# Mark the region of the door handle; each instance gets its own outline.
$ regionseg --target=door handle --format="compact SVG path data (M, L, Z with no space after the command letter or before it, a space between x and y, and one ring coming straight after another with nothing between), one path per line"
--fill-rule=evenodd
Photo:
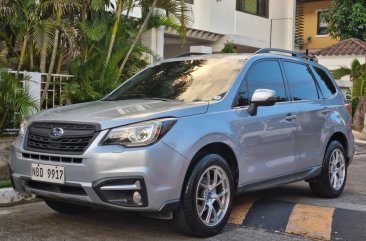
M296 119L297 117L298 116L291 113L290 113L288 114L287 115L285 118L286 121L292 121Z
M322 114L327 115L332 111L330 108L326 107L324 107L321 111Z

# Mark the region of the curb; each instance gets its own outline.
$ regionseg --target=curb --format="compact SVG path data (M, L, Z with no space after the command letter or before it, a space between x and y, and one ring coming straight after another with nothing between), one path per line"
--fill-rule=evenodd
M364 140L355 139L355 143L358 144L366 144L366 141Z
M251 197L247 197L235 203L228 223L263 230L274 233L292 234L319 240L323 240L327 241L334 240L361 241L366 240L366 230L364 226L366 218L366 212L330 207L326 207L283 201L272 199L264 199Z
M30 194L26 194L20 193L16 191L12 188L4 188L0 189L0 207L11 206L18 204L26 203L27 202L31 202L35 200L36 199L35 195Z

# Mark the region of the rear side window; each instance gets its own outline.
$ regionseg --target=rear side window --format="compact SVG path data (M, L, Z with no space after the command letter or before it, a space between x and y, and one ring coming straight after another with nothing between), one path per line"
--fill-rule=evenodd
M249 100L250 100L255 90L260 89L270 89L276 91L277 97L278 102L288 101L286 94L283 76L281 71L279 62L275 60L268 60L266 61L262 61L254 64L249 71L246 77L247 83L248 96Z
M317 80L322 93L324 98L326 99L332 97L336 92L336 87L334 86L332 81L328 75L325 71L317 67L313 67L315 71L314 70L314 74Z
M315 100L319 99L317 89L313 78L307 66L302 64L284 61L284 66L285 72L287 77L290 90L293 100L297 101L300 100Z

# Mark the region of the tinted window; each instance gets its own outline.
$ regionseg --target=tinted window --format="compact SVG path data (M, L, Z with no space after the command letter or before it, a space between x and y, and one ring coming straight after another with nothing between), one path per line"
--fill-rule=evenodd
M317 35L327 35L328 33L328 23L323 20L322 17L322 13L323 15L324 11L319 11L317 15Z
M286 93L283 78L281 71L280 66L278 61L260 61L262 62L255 63L250 69L246 77L246 86L244 85L240 91L241 96L245 99L239 105L247 105L253 94L257 89L270 89L276 91L277 97L277 102L287 101Z
M268 9L269 3L268 5L268 0L236 0L236 10L264 17L268 17Z
M327 73L321 69L316 67L314 67L314 74L317 80L322 93L324 98L329 98L333 96L336 92L336 89Z
M312 76L309 71L308 67L306 65L289 62L284 62L284 67L288 81L289 86L290 90L293 100L314 100L319 99L316 86Z
M169 62L158 64L147 69L132 78L103 100L109 101L129 99L148 99L153 98L177 100L186 102L219 100L225 95L232 83L236 78L244 63L244 60L226 59L228 58L206 59Z

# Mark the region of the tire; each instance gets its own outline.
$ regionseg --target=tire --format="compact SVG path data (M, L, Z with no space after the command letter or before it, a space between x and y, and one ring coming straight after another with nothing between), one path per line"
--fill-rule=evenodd
M224 158L216 154L207 154L202 157L191 173L188 180L183 188L181 204L177 212L175 217L181 230L186 234L198 237L210 237L220 232L227 222L230 214L235 191L233 177L230 167ZM208 178L209 176L209 185L207 185Z
M57 201L48 199L44 199L45 203L52 209L58 212L68 214L77 214L86 212L90 210L91 208L86 206L76 205L78 204L73 204L62 202Z
M347 175L347 165L346 156L344 148L340 142L336 141L332 141L328 146L325 153L323 163L322 172L320 176L313 180L308 183L313 193L314 194L321 197L332 198L338 197L342 193L346 183Z

